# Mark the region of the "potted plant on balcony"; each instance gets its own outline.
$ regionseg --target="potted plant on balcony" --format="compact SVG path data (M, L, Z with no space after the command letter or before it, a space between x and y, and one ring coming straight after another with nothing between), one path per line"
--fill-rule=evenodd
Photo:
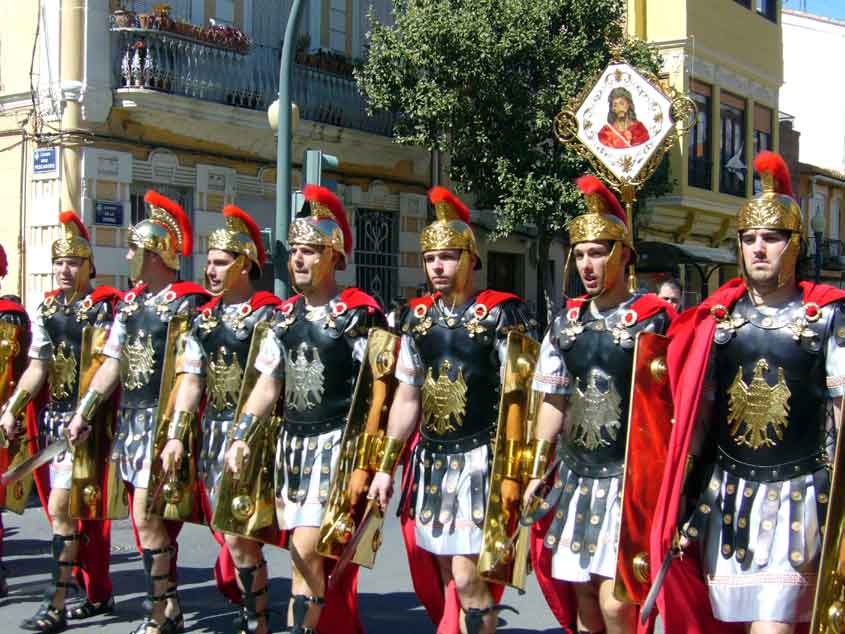
M149 29L154 28L153 23L153 16L146 13L142 13L137 15L140 28L145 29Z
M116 28L127 28L135 26L136 14L132 11L121 9L117 9L112 14L113 23Z
M298 64L304 64L306 52L310 45L310 34L306 32L307 33L301 33L297 38L296 43L295 62Z
M158 4L153 7L153 11L154 19L156 24L155 28L168 31L173 30L174 24L174 20L170 17L171 7L167 4Z

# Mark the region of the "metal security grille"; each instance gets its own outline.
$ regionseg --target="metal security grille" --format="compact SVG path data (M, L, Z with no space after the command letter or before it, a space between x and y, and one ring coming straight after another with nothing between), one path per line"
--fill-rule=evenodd
M357 286L379 300L384 308L389 306L390 302L398 293L398 265L399 261L398 244L399 230L397 213L359 208L356 213L355 235L355 265Z

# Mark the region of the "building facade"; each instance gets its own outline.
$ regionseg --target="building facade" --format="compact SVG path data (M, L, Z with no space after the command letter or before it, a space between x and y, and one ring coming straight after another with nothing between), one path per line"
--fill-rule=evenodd
M628 0L628 33L657 45L663 57L662 80L692 98L698 109L696 122L669 155L669 171L674 185L672 193L649 203L639 222L639 239L645 243L643 270L680 276L688 294L686 304L698 301L722 280L734 273L735 251L731 251L736 210L744 198L754 193L753 158L760 150L779 148L779 92L783 78L780 0Z
M208 234L221 223L220 210L231 202L249 211L265 231L268 244L274 244L276 141L266 113L277 93L282 40L291 0L170 0L164 8L157 0L35 0L22 3L4 3L0 13L0 134L7 137L6 149L0 153L0 181L8 213L0 234L12 264L2 292L20 294L31 309L52 285L49 246L59 233L58 212L75 208L92 231L99 282L125 288L128 283L125 256L128 227L144 216L143 194L151 187L180 202L192 218L196 236L193 256L184 262L183 278L201 281ZM396 145L391 141L392 114L369 115L351 73L362 52L370 7L381 21L390 19L390 0L307 0L297 39L292 92L301 114L293 137L293 187L302 186L302 158L307 148L338 156L339 166L323 174L323 182L336 190L350 215L356 250L350 266L341 275L340 284L361 286L388 305L396 296L413 297L424 283L417 238L428 217L427 188L441 180L436 159L426 150ZM486 264L478 281L533 297L536 293L536 257L532 258L530 233L480 245ZM485 213L472 211L483 238ZM271 263L263 283L272 288ZM562 266L562 250L553 251Z

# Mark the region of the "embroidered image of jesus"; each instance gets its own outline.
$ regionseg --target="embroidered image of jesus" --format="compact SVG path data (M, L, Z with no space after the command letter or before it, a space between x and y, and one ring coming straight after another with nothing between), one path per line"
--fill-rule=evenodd
M650 137L647 129L637 118L631 93L625 88L617 87L611 91L608 97L608 123L601 128L598 135L598 139L604 146L616 149L631 148L645 143Z

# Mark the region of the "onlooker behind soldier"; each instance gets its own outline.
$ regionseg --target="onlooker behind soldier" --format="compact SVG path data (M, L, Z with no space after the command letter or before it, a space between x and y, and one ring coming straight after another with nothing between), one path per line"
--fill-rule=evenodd
M657 294L660 298L669 303L679 312L682 308L682 290L680 284L675 280L670 278L663 281L659 284Z

